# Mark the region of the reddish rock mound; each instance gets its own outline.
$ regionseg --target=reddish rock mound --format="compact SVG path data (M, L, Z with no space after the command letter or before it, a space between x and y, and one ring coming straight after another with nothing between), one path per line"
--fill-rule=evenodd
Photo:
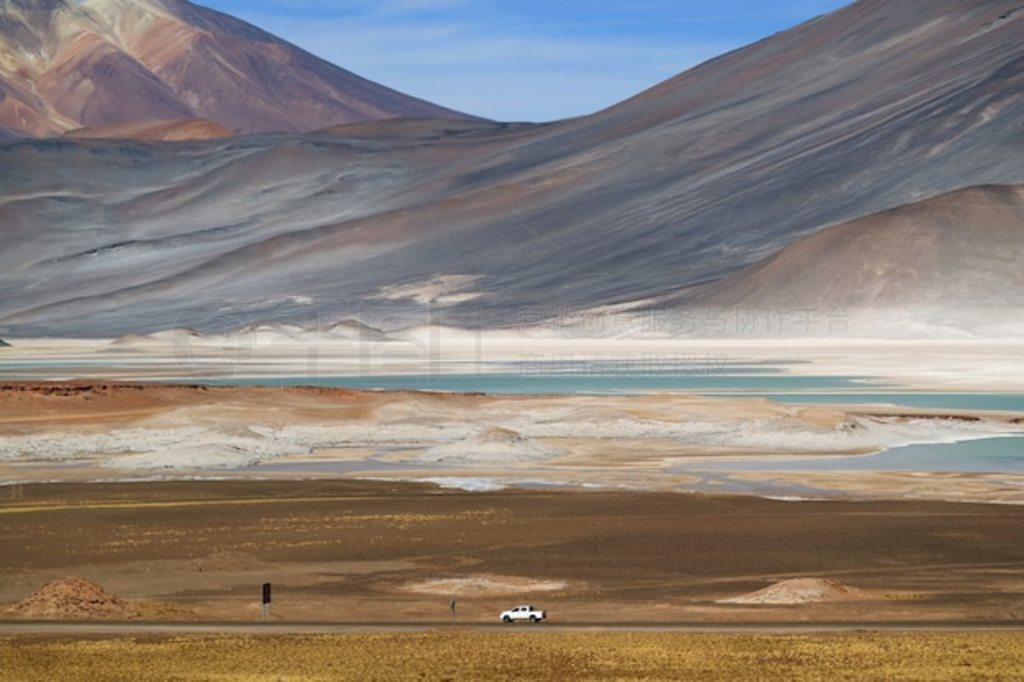
M64 620L69 619L115 619L131 617L136 613L117 597L104 590L100 585L79 577L70 577L47 583L12 609L15 615L27 618L50 619Z

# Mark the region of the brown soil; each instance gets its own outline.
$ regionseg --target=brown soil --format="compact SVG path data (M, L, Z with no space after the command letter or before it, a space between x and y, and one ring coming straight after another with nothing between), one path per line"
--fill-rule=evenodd
M135 604L165 604L155 618L255 621L259 618L259 585L274 583L273 618L290 621L417 623L446 621L452 587L488 587L460 592L458 616L462 622L494 622L498 613L520 602L548 609L553 622L776 622L784 620L872 622L905 620L1002 622L1024 618L1024 507L923 502L785 502L742 497L716 497L670 493L513 491L474 495L410 483L327 481L231 481L24 485L19 495L0 500L0 603L18 603L44 582L71 574L86 576ZM748 606L718 603L783 580L825 577L864 592L858 598L792 605ZM409 590L409 586L443 585L439 594ZM562 590L540 589L564 582Z
M355 390L305 387L283 388L238 387L216 387L197 385L157 385L102 381L72 381L68 382L0 382L0 426L38 425L42 423L86 421L90 423L117 424L183 408L204 408L215 406L221 409L245 409L253 413L272 413L287 412L290 418L339 418L360 419L370 417L379 406L407 402L425 406L450 405L457 407L471 407L486 398L481 395L463 395L436 393L422 394L406 391L384 392L364 392Z
M236 551L220 551L192 562L198 572L233 572L266 570L267 564L248 553Z

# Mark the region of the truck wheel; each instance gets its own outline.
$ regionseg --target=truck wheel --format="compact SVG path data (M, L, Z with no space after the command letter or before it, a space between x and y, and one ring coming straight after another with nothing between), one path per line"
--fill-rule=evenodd
M536 624L538 621L537 617L533 615L531 615L530 618L530 622L534 624Z
M511 623L511 619L509 616L505 616L503 617L503 621L506 625L507 624Z

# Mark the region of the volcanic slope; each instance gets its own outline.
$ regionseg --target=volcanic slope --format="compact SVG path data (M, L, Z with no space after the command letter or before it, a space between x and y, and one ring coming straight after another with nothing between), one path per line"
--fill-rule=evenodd
M204 331L235 328L269 319L293 323L356 318L383 330L430 320L451 324L499 326L556 315L559 311L620 304L691 306L715 284L815 232L969 187L1024 184L1024 142L1019 133L1024 108L1024 14L1020 0L967 3L954 0L864 0L707 63L607 110L576 119L531 127L480 122L400 121L305 134L161 145L100 141L0 143L0 214L9 246L0 255L0 334L112 335L186 326ZM949 269L980 269L980 275L960 278L998 308L1020 306L1016 280L996 287L995 262L949 258ZM913 244L894 240L887 259L916 258ZM978 230L977 239L1002 239L997 232ZM885 304L905 304L894 288Z
M232 131L242 133L308 131L348 122L406 117L467 117L464 115L391 90L332 65L292 45L233 17L180 0L0 0L0 128L33 136L47 136L82 128L201 118Z

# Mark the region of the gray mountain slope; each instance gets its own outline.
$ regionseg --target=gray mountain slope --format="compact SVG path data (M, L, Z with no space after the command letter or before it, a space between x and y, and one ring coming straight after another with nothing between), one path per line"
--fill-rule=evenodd
M725 308L748 305L764 309L785 307L816 308L828 305L848 310L879 310L917 307L967 309L1007 307L1011 295L1024 289L1024 186L990 186L959 190L936 198L862 218L800 239L770 258L719 283L693 298L703 306Z
M386 329L431 320L460 325L503 326L597 306L649 300L684 308L711 285L820 230L967 187L1024 184L1024 97L1024 15L1020 1L866 0L693 69L620 105L587 117L541 126L406 121L316 135L255 137L168 145L102 141L0 143L0 333L113 336L180 326L222 331L269 319L310 325L353 318ZM1003 290L1007 305L1016 305L1020 292Z

